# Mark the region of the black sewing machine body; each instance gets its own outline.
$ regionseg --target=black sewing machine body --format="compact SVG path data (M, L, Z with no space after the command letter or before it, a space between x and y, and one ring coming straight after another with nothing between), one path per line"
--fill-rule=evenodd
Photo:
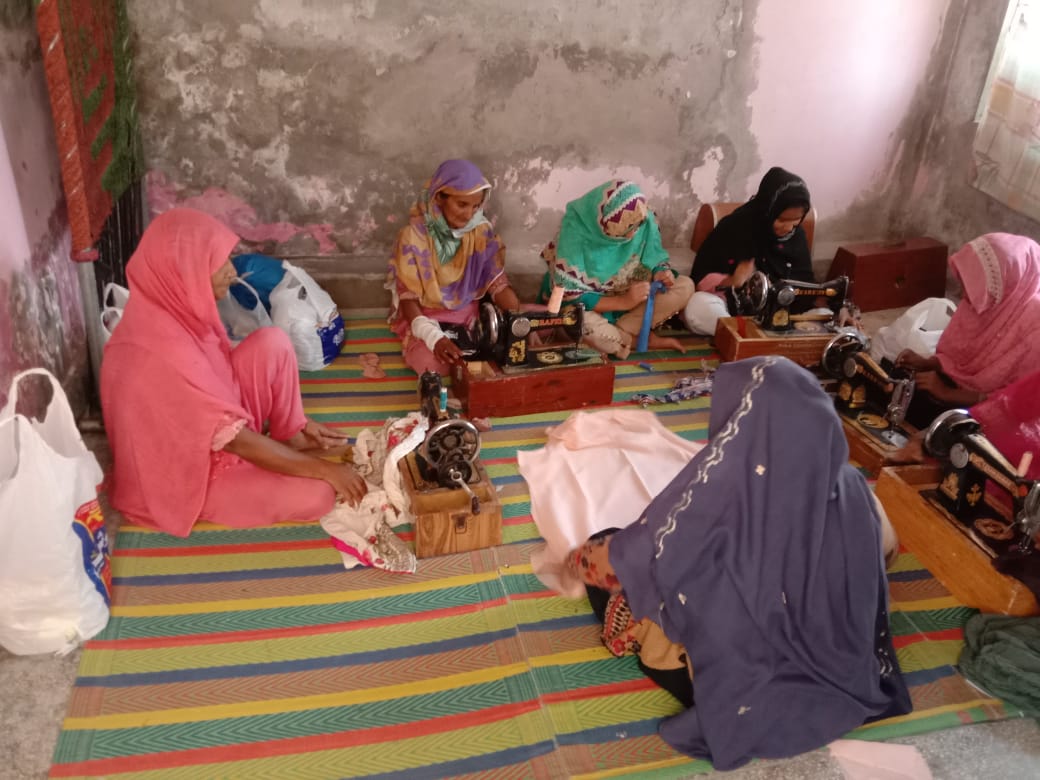
M795 323L806 316L798 313L814 307L816 298L824 297L831 312L829 323L836 326L841 308L846 304L849 282L848 276L844 276L819 284L786 279L772 279L763 271L755 271L744 285L738 288L730 288L728 297L731 311L743 316L753 316L762 327L774 331L787 331L795 327ZM808 317L820 321L817 317Z
M418 388L420 410L429 425L425 438L415 452L416 465L422 478L427 481L444 487L462 489L472 494L467 485L479 480L476 464L481 445L479 431L470 421L460 417L448 409L446 402L446 393L440 374L426 370L420 378ZM474 513L479 512L479 503L474 495L472 499L475 504Z
M943 477L937 488L923 493L928 499L942 508L968 529L974 539L994 557L1013 550L1020 554L1033 552L1036 548L1036 536L1040 526L1040 482L1026 479L1018 474L1015 468L982 434L980 425L963 408L943 412L928 428L925 438L925 450L943 464ZM1000 495L987 496L994 486Z
M584 317L584 307L581 303L565 305L555 314L544 308L517 312L502 310L489 300L480 305L478 319L467 327L457 326L448 334L461 349L466 360L492 361L505 372L583 364L598 358L598 352L581 347ZM559 344L560 337L567 340Z
M893 448L900 448L909 441L909 435L902 427L914 390L913 374L903 369L887 366L887 361L877 362L869 354L869 340L859 329L845 328L828 343L824 350L821 363L826 374L838 381L835 402L838 412L855 421L873 436Z

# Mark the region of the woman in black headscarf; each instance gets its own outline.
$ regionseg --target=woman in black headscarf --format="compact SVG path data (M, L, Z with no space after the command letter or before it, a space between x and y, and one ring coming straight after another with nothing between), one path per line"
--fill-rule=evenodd
M720 288L734 288L742 286L756 269L763 272L773 280L784 278L813 283L812 259L806 235L802 224L811 207L809 191L802 178L779 167L773 167L765 174L754 197L721 220L707 237L697 252L691 273L697 291L687 305L684 314L688 326L693 332L704 335L714 335L717 318L730 315L726 301L716 290Z
M615 654L637 653L650 677L676 694L687 708L662 722L659 732L670 745L690 756L710 759L717 770L731 770L754 758L783 758L823 746L865 722L908 712L912 708L890 639L885 555L884 520L862 474L848 463L848 447L832 401L809 372L784 357L768 356L723 364L716 373L707 444L631 525L609 536L593 539L570 554L569 565L584 582L613 597L605 612L604 640ZM684 677L693 697L675 690Z

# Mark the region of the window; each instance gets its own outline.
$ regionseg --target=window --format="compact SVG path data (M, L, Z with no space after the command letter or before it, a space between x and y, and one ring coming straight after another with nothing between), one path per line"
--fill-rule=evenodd
M1010 207L1040 221L1040 0L1011 0L1004 28L989 74L977 117L978 125L973 150L976 169L975 186Z

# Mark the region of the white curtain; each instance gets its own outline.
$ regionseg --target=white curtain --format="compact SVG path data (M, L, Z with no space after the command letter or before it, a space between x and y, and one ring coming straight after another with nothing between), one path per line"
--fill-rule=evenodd
M1019 0L1009 12L1009 24L994 64L994 72L987 94L983 96L983 106L973 148L976 167L975 186L1010 207L1040 221L1040 2Z

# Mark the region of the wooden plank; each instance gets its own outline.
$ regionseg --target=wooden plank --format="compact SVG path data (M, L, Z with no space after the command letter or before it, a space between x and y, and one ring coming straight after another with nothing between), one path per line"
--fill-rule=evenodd
M994 569L990 555L966 534L958 522L921 495L921 491L935 488L941 477L941 467L934 465L887 467L881 469L875 492L885 509L899 537L901 544L912 552L943 585L961 602L984 612L1020 616L1040 615L1040 607L1032 593L1021 581L1004 575Z

